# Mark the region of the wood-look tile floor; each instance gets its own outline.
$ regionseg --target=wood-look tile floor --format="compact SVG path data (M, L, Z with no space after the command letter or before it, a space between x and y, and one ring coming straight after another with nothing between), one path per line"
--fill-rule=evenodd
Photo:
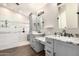
M32 49L30 45L24 45L26 46L22 46L18 47L5 50L0 51L0 56L45 56L45 52L43 51L42 51L38 53L37 53Z

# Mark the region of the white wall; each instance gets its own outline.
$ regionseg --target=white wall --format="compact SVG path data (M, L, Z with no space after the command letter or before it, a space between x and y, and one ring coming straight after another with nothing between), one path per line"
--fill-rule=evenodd
M41 10L44 10L44 15L43 16L45 28L45 33L48 34L52 33L53 28L58 28L58 20L57 22L58 10L57 5L53 3L54 4L49 3L48 4L44 6ZM48 30L47 27L50 27Z
M50 4L52 3L48 4L44 7L43 6L44 13L43 17L45 21L45 26L52 26L55 27L53 28L58 27L57 18L58 12L57 5L55 4Z

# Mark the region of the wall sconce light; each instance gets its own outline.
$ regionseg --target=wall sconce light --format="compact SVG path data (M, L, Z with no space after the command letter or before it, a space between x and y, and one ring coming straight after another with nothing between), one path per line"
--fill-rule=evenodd
M18 3L16 3L16 5L21 5Z

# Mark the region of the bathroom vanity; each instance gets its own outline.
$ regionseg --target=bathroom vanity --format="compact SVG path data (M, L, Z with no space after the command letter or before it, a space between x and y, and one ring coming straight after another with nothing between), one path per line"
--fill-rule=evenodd
M44 36L46 37L40 36L33 38L32 37L31 43L31 47L37 52L41 52L39 51L45 50L45 55L48 56L79 56L79 38L72 37L68 37L60 36L48 35L50 36Z
M38 40L34 39L32 40L31 41L31 47L32 47L34 51L39 52L43 50L44 50L44 45L41 44Z
M67 37L59 36L61 37L55 36L47 36L46 39L45 52L46 50L46 56L79 56L79 38Z
M44 45L40 43L43 42L38 39L40 38L42 40L40 37L44 34L42 33L32 32L31 36L30 34L30 39L31 47L35 50L33 51L39 52L43 50L44 50Z

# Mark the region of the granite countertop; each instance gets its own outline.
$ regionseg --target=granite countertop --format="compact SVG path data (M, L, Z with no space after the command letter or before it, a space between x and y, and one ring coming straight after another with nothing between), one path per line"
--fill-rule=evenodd
M40 43L45 44L45 37L36 37L35 39L40 42Z
M78 44L79 46L79 38L71 37L58 36L48 35L50 36L46 36L46 37L53 38L53 39L63 41L69 43L67 42L74 44Z
M51 38L55 40L64 41L62 42L70 43L74 44L79 45L79 38L72 37L68 37L60 36L48 35L50 36L40 37L39 37L34 38L38 41L43 43L44 45L46 41L46 39L45 41L46 37Z

